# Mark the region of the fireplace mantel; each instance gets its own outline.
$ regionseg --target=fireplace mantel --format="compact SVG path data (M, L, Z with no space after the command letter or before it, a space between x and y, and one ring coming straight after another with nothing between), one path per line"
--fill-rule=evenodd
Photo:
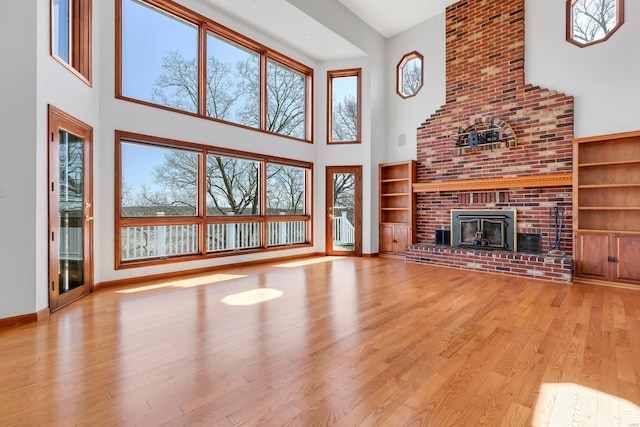
M421 183L415 183L412 187L414 193L451 191L483 190L500 189L521 188L544 187L553 187L568 186L572 185L572 173L561 173L559 174L552 174L534 175L514 177L466 180L448 181Z

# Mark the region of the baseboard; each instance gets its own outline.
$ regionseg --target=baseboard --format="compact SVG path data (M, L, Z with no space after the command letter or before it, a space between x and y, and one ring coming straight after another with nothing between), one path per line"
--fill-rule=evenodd
M381 255L378 253L366 253L361 255L365 258L371 258L378 257Z
M37 321L41 321L49 317L51 313L50 309L51 308L47 307L41 310L36 313Z
M317 253L302 254L250 261L241 262L201 268L196 269L184 270L173 272L134 277L96 283L93 289L98 290L102 288L122 286L137 284L145 282L171 279L188 275L193 275L209 273L215 271L226 269L277 262L281 262L295 259L319 256L324 256L324 253L316 252Z
M573 283L578 284L596 285L603 286L632 290L636 291L640 290L640 286L628 283L618 282L613 282L601 280L593 279L578 277L573 277Z
M26 324L33 323L37 322L37 313L28 314L0 319L0 329L10 328Z
M31 313L22 315L5 318L0 318L0 330L3 329L10 328L36 322L41 321L49 317L50 313L49 307L45 308L35 313Z
M406 259L405 254L384 253L383 253L381 253L380 252L379 257L388 258L399 259L404 260Z

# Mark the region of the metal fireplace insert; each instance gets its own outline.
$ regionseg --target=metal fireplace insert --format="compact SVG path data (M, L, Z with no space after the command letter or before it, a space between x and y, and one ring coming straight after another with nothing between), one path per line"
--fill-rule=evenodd
M516 210L451 210L452 246L492 250L516 251Z

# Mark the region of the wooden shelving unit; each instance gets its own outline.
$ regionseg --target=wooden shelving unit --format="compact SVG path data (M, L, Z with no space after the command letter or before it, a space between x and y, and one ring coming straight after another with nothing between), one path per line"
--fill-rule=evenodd
M573 181L574 199L574 230L576 234L575 257L577 277L614 282L640 284L640 132L629 132L574 140L574 177Z
M416 161L408 161L393 163L384 163L379 165L379 199L380 247L380 253L391 254L404 254L407 245L415 242L415 198L412 187L416 179Z

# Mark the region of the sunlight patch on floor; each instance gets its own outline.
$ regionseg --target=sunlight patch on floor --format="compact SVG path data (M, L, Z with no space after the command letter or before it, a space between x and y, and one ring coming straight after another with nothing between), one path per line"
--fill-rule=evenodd
M258 288L251 290L233 294L227 296L222 299L221 302L227 305L234 306L247 306L257 304L278 298L283 295L283 291L271 288Z
M273 267L286 268L290 268L303 266L322 263L329 262L340 259L342 259L345 257L337 256L327 256L325 257L315 258L311 259L298 261L294 261L286 263L274 265Z
M540 386L540 391L533 415L532 427L576 426L585 427L598 427L602 426L613 427L625 427L640 426L640 407L624 399L574 383L545 383Z
M125 293L125 294L141 292L158 289L167 288L188 288L210 284L219 282L247 277L246 275L224 274L213 274L211 275L201 276L190 278L182 279L143 286L117 291L117 293Z

